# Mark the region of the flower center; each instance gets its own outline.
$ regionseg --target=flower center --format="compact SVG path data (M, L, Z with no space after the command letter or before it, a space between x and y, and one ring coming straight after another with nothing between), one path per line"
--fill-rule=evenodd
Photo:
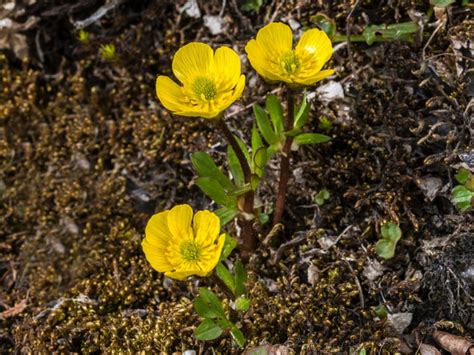
M291 74L295 72L299 67L300 66L298 57L293 49L283 55L281 58L281 65L283 69L287 74Z
M203 100L209 100L213 99L216 95L217 94L217 90L216 86L214 82L208 78L204 77L199 77L195 78L192 84L192 89L197 96L199 97Z
M201 253L201 249L198 247L194 241L191 241L187 240L189 241L184 241L180 246L179 250L182 257L184 259L188 261L195 261L199 259Z

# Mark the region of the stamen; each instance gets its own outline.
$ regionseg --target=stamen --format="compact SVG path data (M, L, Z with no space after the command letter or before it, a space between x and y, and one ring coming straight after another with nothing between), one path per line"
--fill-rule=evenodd
M204 101L213 99L216 95L217 93L217 89L215 84L211 79L204 77L198 77L196 78L195 78L192 84L192 89L196 96L200 98L200 99Z
M287 74L291 74L295 72L300 66L298 57L293 49L283 55L281 58L281 65L283 69Z
M180 253L183 258L184 259L188 261L195 261L199 259L201 252L201 248L198 247L194 241L189 240L184 242L180 245Z

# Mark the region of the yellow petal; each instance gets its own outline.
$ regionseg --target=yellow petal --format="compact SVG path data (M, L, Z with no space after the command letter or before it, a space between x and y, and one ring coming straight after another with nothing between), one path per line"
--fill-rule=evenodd
M166 76L159 76L156 81L156 88L157 96L160 101L165 108L171 111L175 111L181 109L184 98L181 87L176 84L173 80Z
M219 90L225 90L230 89L234 87L238 81L241 74L241 66L240 59L238 55L235 51L230 48L226 47L221 47L216 50L214 58L214 63L215 75L219 84Z
M318 65L320 69L329 59L332 55L333 51L331 42L329 38L325 32L317 29L311 29L303 33L295 49L297 55L301 55L303 57L309 56L317 58Z
M194 237L199 246L205 248L212 245L216 240L219 234L220 230L220 221L219 217L215 214L206 210L202 210L204 211L199 211L195 214L193 222Z
M151 265L156 271L163 272L167 272L174 269L173 265L172 265L167 261L165 250L158 248L150 243L146 238L142 242L142 247L146 258Z
M232 95L230 99L230 103L229 105L224 108L226 108L228 107L242 96L243 91L245 87L246 78L245 75L241 75L239 79Z
M271 23L265 26L258 31L256 38L257 43L267 56L275 58L278 58L292 49L293 36L291 29L288 25L278 22L276 23Z
M265 79L271 81L277 81L281 80L281 77L275 73L271 71L271 64L270 60L267 56L264 51L255 40L250 40L247 44L245 48L251 65L257 72L261 76Z
M172 238L172 235L168 228L167 218L169 211L163 211L152 216L148 222L145 231L146 238L150 244L156 247L164 248L166 249Z
M298 84L307 85L312 85L316 83L333 74L335 70L331 69L326 69L328 70L323 70L314 75L297 82Z
M192 239L192 231L191 226L193 215L193 211L190 205L185 204L174 206L170 211L167 216L168 227L173 237L173 243L178 243L185 239Z
M222 233L217 239L213 246L205 249L205 251L199 261L199 265L202 270L208 274L215 268L220 258L224 244L225 238L225 233Z
M186 280L186 278L192 275L193 275L193 273L187 270L183 271L171 271L165 272L165 274L167 277L182 281Z
M190 80L197 74L203 75L211 71L213 60L213 50L209 45L198 42L192 42L180 48L175 55L172 62L172 69L174 74L181 83L185 83L187 79Z

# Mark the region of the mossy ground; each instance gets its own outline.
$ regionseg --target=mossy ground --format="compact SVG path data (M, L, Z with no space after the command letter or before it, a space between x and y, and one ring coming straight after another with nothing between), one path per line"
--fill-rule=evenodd
M247 40L275 14L274 20L292 18L309 27L312 15L323 10L335 20L343 33L352 3L337 0L326 4L266 1L258 14L240 11L236 1L229 1L224 12L228 32L213 37L200 20L186 17L175 2L126 1L89 28L90 43L80 43L71 22L91 15L101 4L83 0L74 5L61 1L32 3L16 21L35 15L39 22L27 31L30 59L21 62L7 49L0 57L2 87L0 93L0 181L1 205L0 312L26 300L26 307L13 316L0 319L0 351L34 353L65 352L170 352L187 350L228 352L233 348L228 337L205 344L191 337L198 320L190 303L203 279L181 283L167 280L150 268L140 248L145 223L152 213L186 201L196 209L209 208L209 202L194 184L190 153L208 149L217 160L222 160L226 145L204 121L175 119L160 107L155 97L154 84L157 73L169 74L172 55L182 44L195 40L235 46L241 52ZM337 50L331 63L345 87L345 97L328 103L315 101L312 124L317 131L319 117L324 115L333 123L331 143L305 148L293 155L293 170L284 222L286 230L266 248L261 247L252 260L249 287L253 305L241 323L250 347L263 343L284 344L297 352L340 352L358 348L392 351L415 342L411 336L401 337L375 311L382 303L391 313L410 312L415 316L405 334L420 334L429 342L428 328L438 321L450 320L472 333L472 280L460 277L472 263L473 218L470 214L461 215L448 200L459 153L472 149L473 139L468 103L472 96L472 69L459 72L454 42L472 37L472 16L458 5L422 56L424 41L350 45ZM350 20L352 33L360 33L366 23L408 22L410 9L426 13L428 6L414 2L361 2ZM398 220L404 233L394 259L383 263L382 273L374 282L364 271L378 259L374 249L381 220ZM269 88L255 76L248 64L243 65L249 84L238 110L266 93ZM259 191L262 202L270 206L277 173L272 167L267 172L269 182ZM250 128L251 110L245 110L228 120L236 132ZM110 42L117 47L118 59L110 63L100 59L99 46ZM314 195L323 187L331 191L331 198L322 208L313 203ZM212 1L200 6L203 13L218 15L222 2ZM424 187L428 178L440 179L442 186L432 197ZM275 263L278 244L303 236L300 243L281 252ZM339 239L331 249L322 248L320 241Z

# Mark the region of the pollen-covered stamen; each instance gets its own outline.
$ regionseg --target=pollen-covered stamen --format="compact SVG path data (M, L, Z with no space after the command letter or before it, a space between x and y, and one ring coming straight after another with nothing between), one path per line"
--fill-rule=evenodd
M294 50L291 50L283 55L280 60L283 70L288 74L293 74L300 66L299 59L297 55Z
M183 242L180 246L179 251L183 259L187 261L194 261L199 260L201 253L201 249L194 241L188 240Z
M206 77L199 77L195 78L192 84L192 89L195 95L203 100L207 100L208 101L214 99L217 94L217 89L215 83L210 79Z

